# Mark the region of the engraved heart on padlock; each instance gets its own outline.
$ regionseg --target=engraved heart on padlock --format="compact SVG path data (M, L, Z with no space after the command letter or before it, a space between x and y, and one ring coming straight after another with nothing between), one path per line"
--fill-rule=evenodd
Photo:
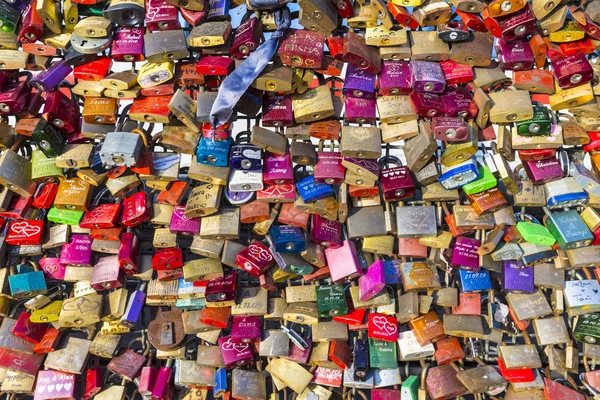
M85 297L81 297L78 301L74 302L70 302L64 305L63 309L67 311L79 311L82 313L86 313L95 310L99 308L99 302L90 300Z
M39 233L40 233L41 229L39 226L34 226L30 225L26 222L18 222L11 225L11 230L16 233L20 235L23 235L27 237L30 237Z
M374 325L381 330L386 332L389 335L396 333L397 329L396 325L390 322L384 317L374 316L373 321Z

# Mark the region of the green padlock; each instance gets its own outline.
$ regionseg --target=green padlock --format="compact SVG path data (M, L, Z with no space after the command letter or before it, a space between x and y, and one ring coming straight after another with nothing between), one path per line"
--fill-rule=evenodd
M54 157L51 158L46 156L41 150L36 150L32 152L32 167L31 178L37 183L58 182L60 178L64 177L62 169L56 166L55 159Z
M520 136L542 136L549 135L550 133L553 120L552 119L549 108L540 103L535 103L533 106L533 118L524 121L518 122L516 124L517 131Z
M322 285L316 286L317 304L319 317L325 318L335 316L340 316L348 314L348 305L344 290L344 286L340 284L332 284L330 285Z
M514 218L518 221L516 227L519 232L525 241L536 244L542 245L551 246L556 242L555 238L545 226L541 225L537 219L530 215L522 213L516 213Z
M478 168L480 178L465 185L462 188L465 194L471 194L478 193L497 186L497 179L486 165Z
M74 225L78 225L85 211L72 210L64 209L59 209L53 206L50 209L47 215L48 220L55 223L60 224Z
M396 342L388 342L372 339L369 338L369 358L370 368L381 369L390 369L398 367L397 352L396 350L397 346Z
M596 313L580 315L578 315L577 320L573 334L575 340L580 342L594 344L600 344L600 314Z

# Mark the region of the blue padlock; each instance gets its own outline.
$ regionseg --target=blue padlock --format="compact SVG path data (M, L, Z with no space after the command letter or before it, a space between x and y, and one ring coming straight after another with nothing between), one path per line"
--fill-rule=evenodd
M197 162L199 163L223 167L228 165L229 153L233 141L230 137L225 140L215 140L215 141L202 137L199 143L196 153Z
M225 19L229 16L230 2L227 0L209 0L209 9L207 19L210 20L218 20Z
M39 268L37 264L32 261L29 261L21 264L30 264L33 270L29 272L24 272L17 274L17 270L28 271L27 267L23 265L18 268L13 264L10 268L10 273L8 280L9 285L12 296L16 298L32 297L41 294L47 293L47 289L46 282L44 278L44 273Z
M216 373L216 384L213 388L213 397L218 398L223 396L227 390L227 372L225 368L219 368Z
M231 149L230 165L232 169L253 170L258 170L262 168L262 151L259 147L249 143L250 132L243 132L238 134L234 143Z
M462 270L459 270L461 285L463 292L471 292L486 291L492 288L490 275L488 270L482 269L478 271L469 271L460 269Z
M447 190L456 189L476 180L480 178L479 169L475 160L472 158L464 162L448 167L442 165L440 178L439 179L440 184Z
M297 227L288 225L272 226L270 232L271 239L275 247L275 250L280 253L297 253L305 250L306 246L305 237L301 229Z
M328 185L315 183L314 176L310 175L296 183L296 187L299 194L302 199L305 203L312 203L316 201L333 195L333 189Z

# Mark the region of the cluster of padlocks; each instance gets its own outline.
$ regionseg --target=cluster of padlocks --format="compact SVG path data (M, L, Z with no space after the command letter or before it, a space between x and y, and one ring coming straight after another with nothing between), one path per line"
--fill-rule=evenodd
M600 232L600 62L600 0L174 0L0 0L0 393L8 399L185 400L367 400L573 400L600 399Z

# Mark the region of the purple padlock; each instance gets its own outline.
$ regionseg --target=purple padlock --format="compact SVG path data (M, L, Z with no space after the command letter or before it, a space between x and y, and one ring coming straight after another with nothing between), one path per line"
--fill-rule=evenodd
M60 257L60 263L63 264L77 266L91 266L92 250L92 240L89 235L77 234L73 234L71 237L69 242L63 245Z
M446 80L442 69L439 63L426 61L411 61L409 65L410 69L410 79L413 90L428 93L442 93L446 86Z
M584 54L575 54L552 60L551 62L554 75L560 87L563 88L581 85L590 82L593 78L594 72L592 67Z
M311 241L316 243L326 248L332 247L333 248L340 247L342 243L342 236L341 225L339 221L329 220L316 213L312 215L310 237Z
M111 57L116 61L124 61L128 62L139 61L144 61L144 29L132 27L118 27L115 31L111 47Z
M347 96L345 102L345 112L344 121L348 123L366 124L370 124L372 125L376 123L376 101L373 99L367 99Z
M254 357L249 343L234 339L230 336L218 338L218 344L221 350L222 356L226 367L245 365L251 362Z
M473 99L472 93L465 87L459 87L457 88L449 88L442 94L442 101L444 105L445 112L445 116L452 117L459 117L467 119L473 119L477 117L478 109L476 104Z
M365 274L359 278L358 282L359 286L359 298L362 303L374 297L385 288L386 284L385 279L385 268L383 260L378 260L369 266Z
M411 90L410 73L409 63L406 61L383 61L381 71L379 75L379 87L378 91L379 95L392 95L409 94Z
M174 206L169 228L172 233L180 233L188 235L198 234L200 230L200 224L201 218L192 218L184 216L186 205Z
M261 324L259 316L232 316L231 334L231 338L235 340L239 340L247 343L261 340Z
M456 238L454 246L452 250L451 264L465 270L472 271L477 271L480 269L479 260L479 255L477 251L481 244L480 240L460 236Z
M534 293L533 266L524 267L521 261L511 260L509 261L504 261L503 265L504 269L503 290L510 291L514 291L526 293Z
M364 99L375 99L375 93L376 75L369 73L358 68L352 64L348 64L344 81L343 90L343 94L347 96L351 96Z
M60 84L74 69L64 60L55 62L47 69L42 71L38 74L30 81L31 85L35 87L40 91L50 91L56 89Z
M272 94L265 92L262 101L262 110L263 114L262 125L266 127L274 127L291 126L293 123L293 113L291 96L280 94Z
M542 185L542 184L558 180L564 177L564 172L560 162L554 157L552 157L547 159L534 161L523 161L523 168L527 175L534 185Z
M462 118L452 117L437 117L432 118L432 127L435 139L450 142L466 140L468 135L468 127Z
M260 19L253 17L241 23L235 31L232 44L229 52L235 59L241 59L245 57L255 50L259 46L262 33L262 23Z
M315 183L334 185L339 185L344 181L345 175L345 169L342 163L342 157L341 152L331 151L322 151L320 146L317 155L317 162L314 168L314 177Z
M285 184L289 185L295 183L290 152L283 155L279 155L265 151L264 168L263 179L264 183L269 185L278 184L276 185Z
M500 68L504 70L511 70L515 71L522 70L528 70L532 69L535 62L535 59L529 41L525 40L517 40L509 42L502 38L500 38L496 45L496 50L498 57Z

